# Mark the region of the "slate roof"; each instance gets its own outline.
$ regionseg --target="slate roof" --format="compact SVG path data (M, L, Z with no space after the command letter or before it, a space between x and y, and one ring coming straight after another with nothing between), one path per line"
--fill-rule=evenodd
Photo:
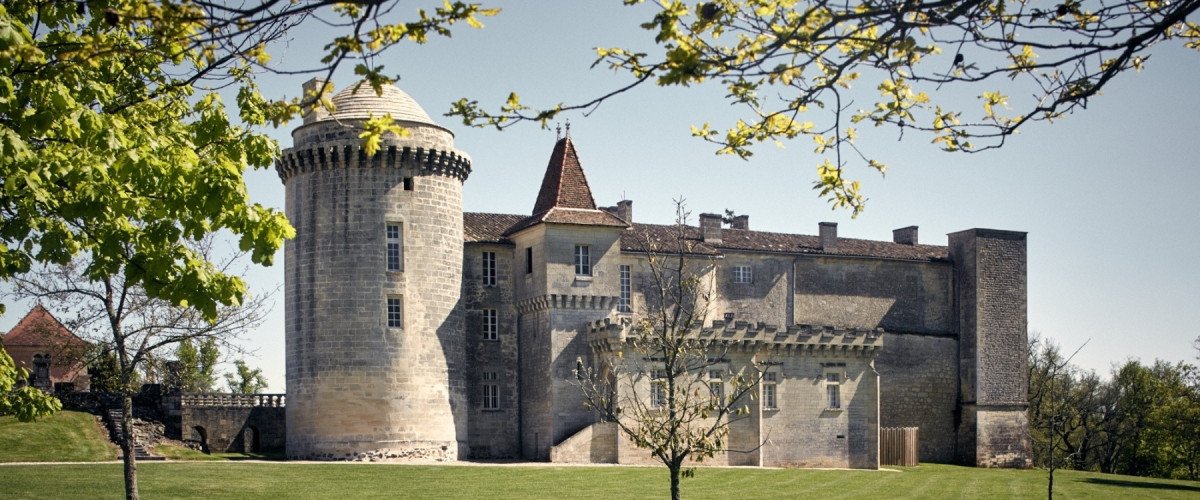
M684 231L690 252L702 255L716 255L730 251L746 251L788 254L804 254L850 256L920 261L948 261L948 247L933 245L909 245L890 242L838 237L836 248L830 251L821 250L819 236L779 233L723 228L721 244L702 243L700 227L687 226ZM490 243L513 244L506 236L515 232L514 228L526 223L529 218L521 215L481 213L464 213L464 240L469 243ZM660 242L666 248L666 244L676 238L676 229L675 225L635 224L621 234L621 249L626 252L647 252L647 243Z
M39 303L7 333L3 337L3 343L7 346L37 346L73 344L81 344L86 343L63 325L46 309Z

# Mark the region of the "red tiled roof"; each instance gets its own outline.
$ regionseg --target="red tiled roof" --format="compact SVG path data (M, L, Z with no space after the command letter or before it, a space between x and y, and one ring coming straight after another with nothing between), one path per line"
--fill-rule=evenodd
M532 214L537 216L555 207L597 210L595 203L573 143L569 136L558 141L553 149Z
M741 251L869 257L921 261L948 261L948 247L932 245L909 245L890 242L847 238L838 238L836 248L830 251L822 250L818 236L731 229L722 229L722 243L703 243L699 227L687 226L684 230L685 247L690 254L715 255L728 251ZM466 213L464 217L465 242L511 243L506 236L531 225L531 217L508 214ZM675 225L635 224L621 234L621 251L646 252L650 244L663 251L673 251L669 243L679 237Z
M39 303L3 337L3 343L7 346L34 346L70 344L81 344L85 342L64 326L46 309Z
M529 217L524 215L481 213L464 212L464 240L468 243L478 242L487 243L510 243L504 236L508 230Z

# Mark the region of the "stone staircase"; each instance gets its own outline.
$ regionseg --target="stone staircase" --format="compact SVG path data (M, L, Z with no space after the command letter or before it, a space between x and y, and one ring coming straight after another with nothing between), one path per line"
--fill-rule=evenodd
M121 409L109 409L107 415L107 420L112 441L119 445L123 440L123 417ZM157 456L150 453L138 439L135 432L133 447L134 454L136 461L160 461L165 460L165 457Z

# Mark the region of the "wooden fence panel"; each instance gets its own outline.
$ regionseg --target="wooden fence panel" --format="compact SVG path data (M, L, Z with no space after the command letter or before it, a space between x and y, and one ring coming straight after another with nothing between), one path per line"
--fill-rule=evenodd
M915 466L919 464L918 456L919 444L919 428L915 427L880 428L880 465Z

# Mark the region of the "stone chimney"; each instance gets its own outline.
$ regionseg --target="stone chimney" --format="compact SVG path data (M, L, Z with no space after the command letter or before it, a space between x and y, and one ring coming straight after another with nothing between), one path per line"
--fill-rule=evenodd
M626 223L633 224L633 217L632 200L620 200L617 205L617 216L626 222Z
M703 241L707 243L721 243L722 239L722 216L717 214L703 213L699 217Z
M333 86L326 80L318 78L313 78L302 85L302 91L301 100L305 100L323 90L326 96L332 94ZM303 124L309 124L327 118L330 112L318 103L307 109L303 117Z
M910 226L893 230L893 240L895 243L909 245L918 245L918 226Z
M837 223L833 222L819 222L819 233L821 248L824 251L830 251L836 249L837 243Z
M732 218L730 225L731 229L749 230L749 215L739 215Z

